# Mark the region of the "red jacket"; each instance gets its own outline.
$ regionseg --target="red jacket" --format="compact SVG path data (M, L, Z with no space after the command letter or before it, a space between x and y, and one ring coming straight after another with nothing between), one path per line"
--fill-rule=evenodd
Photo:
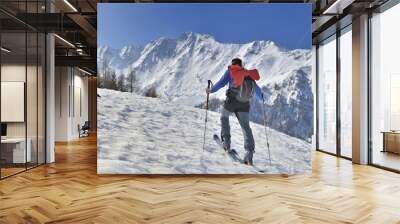
M235 86L240 86L242 83L245 77L249 77L254 80L256 81L260 79L260 76L257 69L246 70L238 65L233 65L228 67L229 70Z

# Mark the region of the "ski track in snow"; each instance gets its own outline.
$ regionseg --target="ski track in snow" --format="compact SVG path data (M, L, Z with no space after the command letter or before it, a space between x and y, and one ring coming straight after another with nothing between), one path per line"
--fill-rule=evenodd
M208 111L208 117L205 150L202 149L205 114L205 110L177 104L164 99L146 97L112 90L98 89L99 96L98 103L98 174L250 174L259 173L253 167L233 162L212 138L214 133L220 134L220 126L219 113ZM256 145L256 152L254 156L254 165L269 174L275 174L284 173L289 174L306 173L311 171L311 145L306 142L271 129L267 128L270 145L272 165L269 164L264 128L262 125L251 123ZM239 125L235 117L230 117L232 141L232 148L236 149L242 159L245 152L243 148L243 136Z

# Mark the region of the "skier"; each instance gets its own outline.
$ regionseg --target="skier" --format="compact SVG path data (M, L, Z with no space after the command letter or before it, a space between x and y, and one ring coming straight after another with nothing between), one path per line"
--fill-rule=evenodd
M253 154L255 151L255 144L251 128L250 129L249 119L250 101L254 94L261 100L263 99L263 94L261 88L254 82L260 79L257 69L247 70L242 66L242 60L238 58L234 58L231 62L231 64L217 83L210 88L206 89L207 94L216 92L220 89L228 84L228 89L226 92L226 97L220 119L221 121L221 138L224 150L228 152L230 151L231 138L230 131L229 117L231 113L235 114L241 127L244 137L244 149L247 151L243 160L246 165L253 165Z

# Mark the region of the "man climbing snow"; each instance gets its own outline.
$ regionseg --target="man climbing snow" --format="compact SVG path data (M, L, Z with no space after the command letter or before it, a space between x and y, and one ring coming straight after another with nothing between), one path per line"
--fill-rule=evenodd
M244 149L247 151L243 160L246 165L253 165L253 154L255 151L255 144L251 128L249 122L250 101L254 94L261 100L263 99L262 91L255 81L260 79L257 69L247 70L242 66L242 60L238 58L234 58L224 74L216 84L211 87L211 89L207 88L206 93L214 93L228 84L228 89L226 92L226 98L221 115L221 139L225 150L229 152L230 150L231 140L229 118L231 112L235 114L241 127L244 137Z

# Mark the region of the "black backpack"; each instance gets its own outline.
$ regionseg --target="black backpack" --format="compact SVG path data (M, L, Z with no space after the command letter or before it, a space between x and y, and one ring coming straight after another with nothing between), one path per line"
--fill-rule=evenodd
M249 102L254 95L255 93L255 86L256 84L254 80L249 77L245 77L245 78L240 86L234 87L230 87L230 92L235 99L240 102L245 103Z

